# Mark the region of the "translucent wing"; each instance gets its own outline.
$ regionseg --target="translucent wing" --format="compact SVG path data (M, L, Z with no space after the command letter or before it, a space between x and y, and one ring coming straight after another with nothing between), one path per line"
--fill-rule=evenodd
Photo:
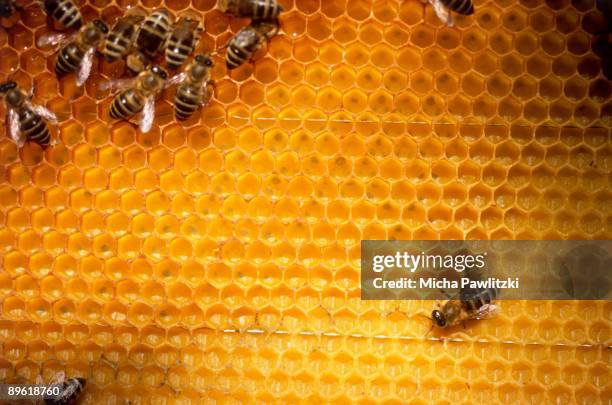
M215 87L212 81L208 81L210 82L207 82L203 89L203 94L201 104L203 106L207 105L210 100L213 96Z
M65 44L74 38L76 34L70 34L55 32L50 32L43 35L38 39L37 43L38 47L42 47L51 46L55 47L61 44Z
M9 137L16 143L18 147L22 147L25 142L25 136L22 136L19 129L19 121L17 112L13 109L9 109L8 114L8 120L7 118L8 125Z
M77 72L77 77L76 82L79 87L83 85L89 76L90 74L93 62L93 58L95 53L95 48L92 47L86 52Z
M501 313L501 307L491 304L486 304L482 306L477 310L473 313L469 315L469 319L481 320L485 319L489 319L493 318L497 316Z
M155 112L155 104L154 97L148 97L145 101L143 110L141 114L141 118L139 126L141 133L147 133L151 129L154 118Z
M50 385L60 384L64 382L65 378L65 373L62 371L58 371L60 372L55 373L49 384Z
M165 87L169 87L173 85L178 84L184 81L186 74L185 72L182 72L178 74L173 76L166 81L165 83Z
M30 102L26 102L27 106L35 113L39 115L48 121L54 124L57 123L57 118L55 114L51 111L45 107Z
M131 78L127 79L115 79L104 82L100 84L99 89L103 91L110 90L112 92L116 92L120 90L125 89L132 86L135 82L135 78Z
M436 14L442 22L446 23L449 27L453 27L452 17L450 12L444 5L441 0L428 0L432 6Z

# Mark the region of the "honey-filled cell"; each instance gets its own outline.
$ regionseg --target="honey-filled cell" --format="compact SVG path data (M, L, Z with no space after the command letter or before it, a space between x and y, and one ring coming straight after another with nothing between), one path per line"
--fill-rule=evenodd
M109 63L96 51L89 79L80 87L73 73L56 78L57 48L36 45L44 35L62 32L71 41L76 29L64 29L37 5L18 2L13 16L0 18L0 84L13 79L32 101L54 112L49 147L30 141L18 146L7 129L0 130L0 329L0 383L50 381L58 373L87 379L79 403L331 402L436 403L536 402L592 404L609 402L610 322L612 307L605 301L498 301L500 316L444 330L430 329L433 301L366 301L360 299L360 240L610 239L611 88L609 11L603 2L590 0L518 0L474 1L474 15L451 13L452 25L439 19L431 3L417 0L280 0L279 33L261 43L237 70L226 69L229 39L257 18L239 18L222 9L227 2L208 0L75 0L86 23L98 17L110 25L133 9L167 9L174 21L192 12L204 28L194 53L210 54L214 63L205 101L187 121L174 119L176 85L168 83L155 99L155 116L149 133L139 130L140 112L126 121L108 118L113 90L103 89L107 80L131 78L124 60ZM0 114L8 113L4 95L0 94ZM185 67L167 72L176 82ZM167 66L162 52L153 62Z

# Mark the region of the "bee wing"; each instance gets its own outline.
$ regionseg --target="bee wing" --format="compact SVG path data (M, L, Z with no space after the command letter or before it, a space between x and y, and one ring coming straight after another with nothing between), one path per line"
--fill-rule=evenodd
M9 137L16 143L18 147L22 147L25 142L25 136L22 135L19 129L19 121L17 112L13 109L9 109L7 122L8 124L8 129Z
M147 97L141 115L139 126L141 133L147 133L151 129L154 118L155 112L155 102L154 97Z
M469 319L480 320L493 318L497 316L501 313L501 307L491 304L486 304L482 306L477 310L473 313L469 315Z
M63 383L65 380L65 375L64 371L59 371L53 375L53 377L49 383L49 385L54 385Z
M55 114L51 111L45 107L40 105L29 102L26 102L27 107L29 108L35 113L50 122L54 124L57 123L57 118Z
M203 90L203 93L201 105L204 106L208 104L208 103L212 98L213 97L215 88L213 83L211 82L213 81L208 81L204 86L202 92Z
M89 76L90 74L93 62L93 58L95 53L95 48L92 47L86 52L80 65L77 73L77 77L76 82L79 87L83 85Z
M453 25L451 13L444 5L441 0L428 0L432 6L436 14L442 22L446 23L450 27L454 26Z
M43 35L38 39L37 43L38 47L42 47L51 46L56 47L64 44L68 42L74 38L77 34L71 34L55 32L50 32Z
M103 91L109 90L113 93L132 86L135 82L135 78L129 78L127 79L116 79L105 81L100 84L99 89Z
M169 87L176 84L180 83L185 80L186 74L185 72L182 72L178 74L173 76L166 81L165 86L165 87Z

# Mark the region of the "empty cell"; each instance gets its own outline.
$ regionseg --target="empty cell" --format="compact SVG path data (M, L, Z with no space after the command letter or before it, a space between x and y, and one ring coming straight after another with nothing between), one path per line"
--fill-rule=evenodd
M434 40L434 30L426 25L419 25L412 29L410 37L410 41L411 41L413 45L419 48L425 48L433 44Z

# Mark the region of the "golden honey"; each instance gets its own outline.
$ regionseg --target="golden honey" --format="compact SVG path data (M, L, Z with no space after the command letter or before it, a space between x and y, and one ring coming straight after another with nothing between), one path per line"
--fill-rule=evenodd
M427 335L430 324L415 313L431 310L431 302L380 302L359 300L359 241L366 239L610 239L611 193L609 189L612 84L602 73L603 62L592 50L593 36L607 26L594 1L476 1L474 16L455 16L455 27L443 26L425 1L356 1L282 0L281 32L246 65L228 74L221 55L215 56L214 95L208 105L183 124L173 121L171 89L158 100L153 130L142 135L133 123L108 121L109 96L98 88L101 82L121 73L124 65L96 61L88 84L78 89L72 76L56 80L51 58L33 45L50 28L38 5L29 5L0 28L0 74L36 91L34 101L54 110L60 123L51 130L57 143L46 150L30 143L19 150L2 129L0 140L0 381L33 382L40 374L48 382L58 371L88 379L82 403L332 402L439 403L609 403L612 393L609 371L612 305L607 302L504 301L500 318L467 324L467 329ZM93 0L80 4L85 19L100 18L109 23L130 6L166 7L176 15L189 8L203 14L205 30L197 52L221 48L245 22L220 13L212 0Z

